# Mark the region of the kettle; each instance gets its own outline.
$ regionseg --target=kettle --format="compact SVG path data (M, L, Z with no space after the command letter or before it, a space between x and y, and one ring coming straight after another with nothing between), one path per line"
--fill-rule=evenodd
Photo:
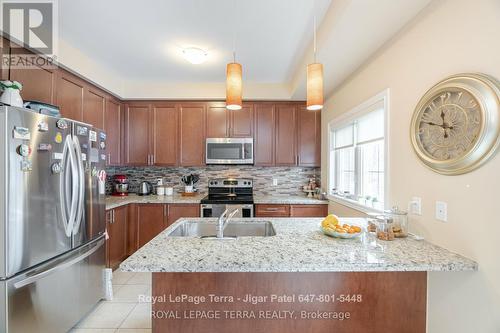
M148 195L150 195L152 192L152 187L151 183L147 181L144 181L140 183L140 185L137 194L141 196Z

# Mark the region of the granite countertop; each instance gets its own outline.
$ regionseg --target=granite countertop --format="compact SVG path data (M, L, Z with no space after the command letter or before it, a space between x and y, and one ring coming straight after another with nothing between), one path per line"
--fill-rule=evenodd
M159 196L155 195L141 196L134 194L130 194L126 197L110 196L106 196L106 210L112 209L129 204L138 203L157 203L161 204L170 203L174 204L177 203L186 203L199 204L202 198L206 196L206 193L198 194L192 197L184 197L177 193L172 196ZM255 204L328 204L328 200L320 200L312 198L308 198L305 196L265 196L255 195L254 200Z
M319 231L320 218L256 218L255 221L272 221L277 235L270 237L242 237L231 240L202 239L195 237L167 237L168 233L186 220L208 223L215 223L215 219L188 219L184 218L177 221L122 263L120 267L122 271L147 272L338 272L361 271L470 271L477 270L477 263L471 260L425 241L408 238L386 242L378 241L375 245L360 238L354 239L339 239L328 237ZM343 218L340 223L366 224L365 219L355 218Z
M138 203L146 203L169 204L167 203L176 204L174 203L182 204L186 204L190 203L195 204L199 204L201 199L206 195L204 194L197 194L192 197L184 197L177 193L171 196L161 196L153 195L141 196L134 194L130 194L124 197L114 196L106 196L106 210L112 209L129 204Z
M328 204L328 200L321 200L313 198L309 198L305 196L274 196L268 195L264 196L260 195L254 195L254 203L257 204Z

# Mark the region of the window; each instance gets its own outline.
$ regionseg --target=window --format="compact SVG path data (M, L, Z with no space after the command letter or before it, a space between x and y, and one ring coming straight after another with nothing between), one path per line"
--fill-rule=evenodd
M379 96L365 103L353 111L349 113L349 117L342 120L333 120L330 124L330 156L329 173L330 193L334 198L344 200L355 205L380 210L384 210L385 192L385 160L386 156L385 133L386 93L382 96Z

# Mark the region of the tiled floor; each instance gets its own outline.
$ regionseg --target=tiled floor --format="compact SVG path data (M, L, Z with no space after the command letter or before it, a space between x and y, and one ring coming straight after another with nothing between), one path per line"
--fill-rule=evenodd
M113 289L114 297L112 301L101 301L92 312L80 321L70 333L151 333L151 303L147 303L141 295L151 296L151 273L131 273L115 271L113 274Z

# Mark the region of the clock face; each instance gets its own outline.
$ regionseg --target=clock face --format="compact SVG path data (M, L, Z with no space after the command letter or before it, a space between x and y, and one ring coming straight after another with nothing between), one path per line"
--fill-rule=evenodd
M426 92L417 105L411 121L411 141L416 154L426 166L439 173L449 175L456 175L472 171L482 165L494 155L497 147L500 146L500 82L494 78L480 73L467 73L448 77L432 87Z
M461 89L450 89L431 97L420 110L418 125L418 134L417 141L422 151L429 157L438 161L446 161L460 158L467 154L474 146L477 142L480 136L483 123L482 111L478 102L468 91Z

